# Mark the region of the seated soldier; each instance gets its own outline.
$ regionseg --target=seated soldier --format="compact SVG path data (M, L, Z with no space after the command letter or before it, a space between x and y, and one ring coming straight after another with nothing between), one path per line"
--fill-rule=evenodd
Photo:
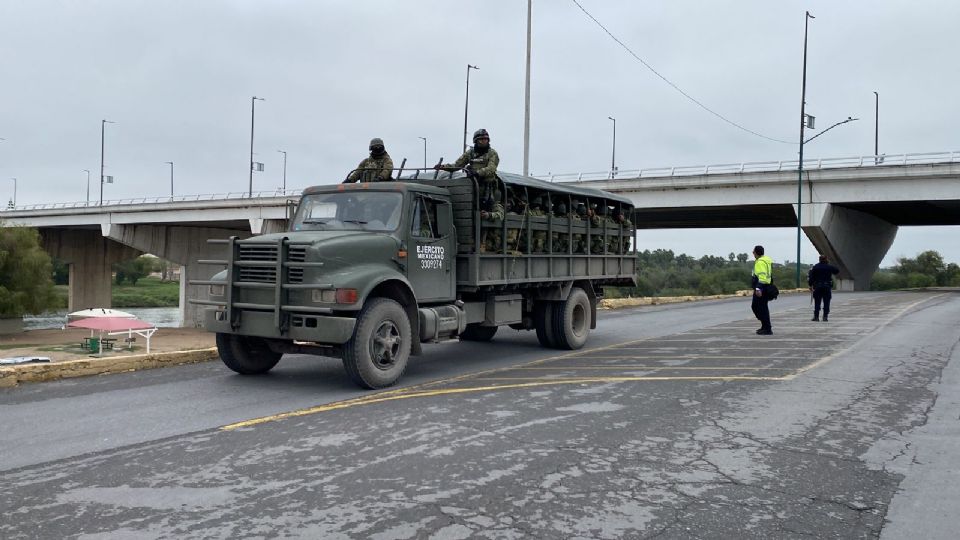
M619 253L623 254L630 251L631 238L633 237L633 224L626 216L619 207L614 209L614 222L622 227L622 235L619 247Z
M501 249L501 233L500 224L494 222L504 219L504 208L500 200L500 192L497 190L493 190L485 197L480 200L481 236L480 252L499 252Z
M546 231L537 229L532 230L532 251L535 253L542 253L546 251ZM546 216L546 212L544 208L544 196L537 195L533 198L528 211L528 216L536 218L541 218Z
M569 247L567 227L569 223L570 215L567 210L567 206L563 199L558 199L557 203L553 206L554 210L554 216L565 221L554 224L554 229L551 236L552 248L552 252L564 254L569 253Z
M526 252L525 220L521 220L519 228L513 224L508 224L507 235L507 250L514 252ZM509 199L509 207L507 210L507 215L520 216L525 216L527 212L527 206L526 193L521 189L513 189L513 194Z

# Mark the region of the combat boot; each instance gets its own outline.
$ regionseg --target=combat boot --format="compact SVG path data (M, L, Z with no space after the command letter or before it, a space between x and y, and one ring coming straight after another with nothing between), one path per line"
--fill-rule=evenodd
M828 321L828 316L825 314L823 317L823 321L826 322Z
M814 315L811 321L818 321L820 320L818 315ZM826 320L826 316L824 316L824 320Z

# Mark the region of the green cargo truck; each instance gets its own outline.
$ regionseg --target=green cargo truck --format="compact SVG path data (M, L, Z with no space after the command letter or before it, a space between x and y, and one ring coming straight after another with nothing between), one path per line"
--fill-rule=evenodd
M487 184L463 173L417 174L391 182L325 185L305 189L286 232L241 239L213 240L224 252L222 259L198 261L226 267L209 281L195 281L191 284L209 286L209 298L191 300L206 306L203 326L215 334L220 357L229 368L241 374L260 374L274 368L284 352L339 357L351 379L364 388L381 388L397 382L411 355L421 353L421 343L452 339L487 342L502 325L518 330L534 330L542 346L563 349L582 348L596 322L596 307L605 286L635 285L636 257L633 228L625 217L633 214L629 199L597 190L544 182L533 178L501 173L495 184Z

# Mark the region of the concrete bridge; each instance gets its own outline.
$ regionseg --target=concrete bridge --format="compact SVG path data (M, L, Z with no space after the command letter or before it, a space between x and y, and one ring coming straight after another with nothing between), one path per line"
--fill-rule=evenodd
M47 251L70 266L69 309L111 306L111 265L146 252L182 265L179 307L185 327L199 324L199 310L186 302L186 298L205 298L206 288L186 285L189 280L208 280L217 269L196 262L209 257L207 239L254 235L285 230L295 193L261 192L250 198L244 193L168 198L145 198L108 201L102 206L89 206L83 202L33 205L0 212L4 225L17 224L39 228ZM931 154L805 160L802 184L802 228L817 249L831 257L841 268L841 289L867 289L871 277L894 240L898 227L914 225L960 225L960 151ZM546 180L575 182L629 196L637 207L633 221L640 228L797 227L797 161L730 164L608 172L553 175Z
M207 240L232 236L246 237L285 230L292 205L297 197L291 193L261 192L248 199L247 193L237 193L170 198L144 198L105 202L104 206L88 206L84 203L59 203L25 206L0 213L5 225L23 225L39 228L45 251L69 265L69 294L68 306L70 310L111 306L111 266L116 263L147 253L181 264L180 309L184 326L197 326L200 321L198 308L186 302L186 298L204 298L207 294L206 288L187 285L188 281L209 279L218 268L196 263L200 259L209 259Z
M544 179L576 183L628 196L636 206L634 223L640 228L656 229L673 228L796 227L799 213L802 230L819 252L827 255L841 270L840 288L844 290L867 289L873 274L891 246L900 226L960 225L960 151L954 152L805 160L802 181L798 181L797 162L765 162L626 171L553 175ZM798 187L802 209L798 212Z

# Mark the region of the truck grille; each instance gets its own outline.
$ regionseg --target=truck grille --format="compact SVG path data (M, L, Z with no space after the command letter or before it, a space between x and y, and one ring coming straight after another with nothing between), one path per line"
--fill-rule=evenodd
M278 249L276 245L265 244L259 245L253 244L239 245L238 260L243 261L272 262L276 261ZM251 267L241 266L238 270L239 281L244 282L276 283L276 267ZM288 250L288 262L304 262L306 257L306 246L290 246ZM303 268L288 268L287 282L292 283L303 283Z

